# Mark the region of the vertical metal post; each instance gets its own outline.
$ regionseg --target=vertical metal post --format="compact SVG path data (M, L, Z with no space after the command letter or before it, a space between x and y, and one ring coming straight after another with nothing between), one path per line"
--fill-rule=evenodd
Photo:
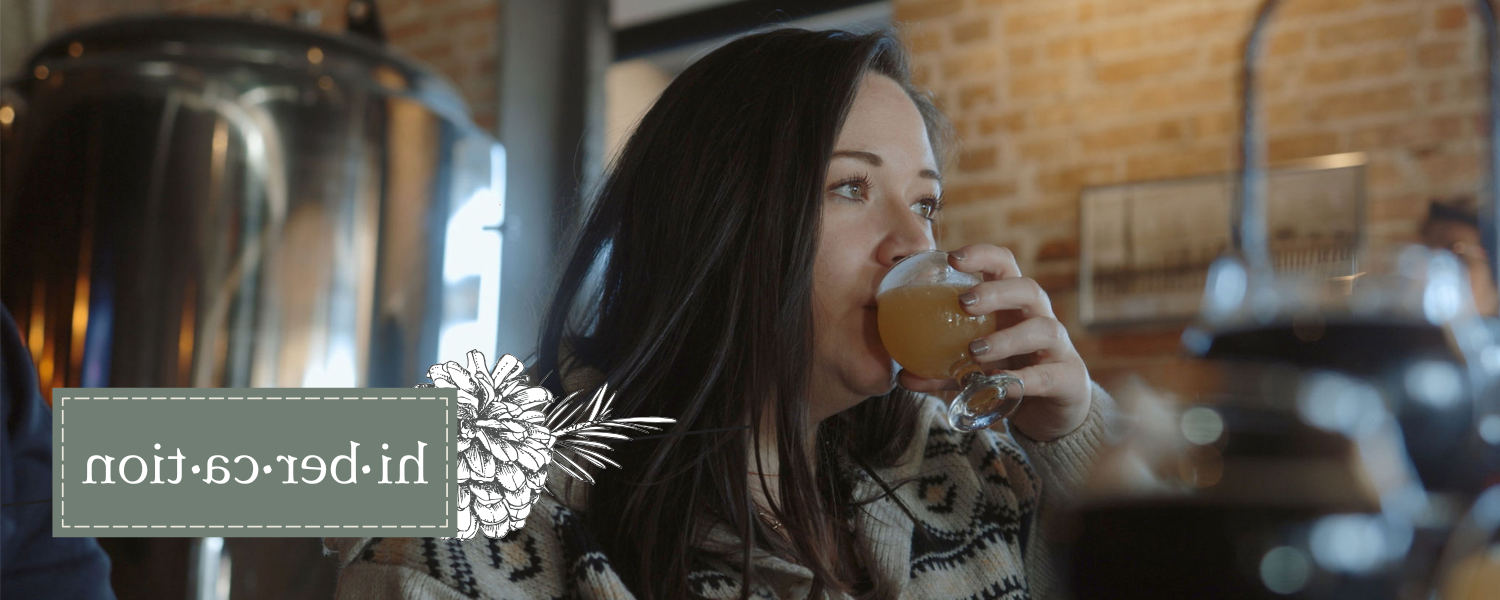
M1484 196L1480 206L1481 243L1489 260L1493 281L1500 282L1500 258L1497 254L1497 247L1500 243L1500 219L1496 218L1500 210L1500 176L1500 63L1495 57L1500 48L1500 29L1497 24L1494 8L1489 0L1475 0L1473 4L1483 30L1485 42L1487 97L1489 144L1486 160L1488 175L1485 181Z
M558 234L577 220L588 187L602 166L603 73L612 57L612 36L608 23L608 4L603 0L560 0L556 2L506 0L502 8L502 43L499 138L507 153L505 233L502 241L501 304L497 343L499 351L523 358L534 354L545 309L545 294L551 289L558 264Z
M1231 210L1231 238L1233 247L1240 250L1253 270L1270 266L1267 238L1265 188L1266 184L1263 136L1259 122L1259 103L1256 91L1256 70L1266 25L1281 0L1267 0L1261 5L1246 41L1242 71L1242 97L1241 178Z
M193 539L190 547L189 600L226 600L228 596L228 584L230 573L227 565L224 538L214 537Z

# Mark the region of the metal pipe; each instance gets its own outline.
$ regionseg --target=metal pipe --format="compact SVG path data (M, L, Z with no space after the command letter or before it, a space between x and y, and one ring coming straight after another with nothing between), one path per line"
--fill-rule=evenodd
M1497 218L1500 207L1500 63L1495 60L1496 51L1500 49L1500 27L1497 23L1494 7L1489 0L1474 0L1474 9L1481 17L1480 21L1485 36L1488 121L1490 143L1487 159L1489 175L1484 184L1487 197L1480 205L1481 242L1489 261L1493 281L1500 281L1500 262L1497 258L1497 248L1500 244L1500 222Z
M1252 268L1264 268L1270 265L1267 243L1267 229L1265 221L1265 181L1262 133L1258 123L1258 100L1255 83L1256 67L1263 32L1272 14L1280 4L1280 0L1266 0L1261 4L1245 45L1242 73L1242 95L1241 178L1231 210L1231 239L1233 247L1240 250Z

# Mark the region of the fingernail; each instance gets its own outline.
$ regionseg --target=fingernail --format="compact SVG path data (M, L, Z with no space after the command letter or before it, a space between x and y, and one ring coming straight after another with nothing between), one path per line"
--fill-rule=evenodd
M988 351L990 347L987 341L979 339L974 341L969 345L969 349L972 355L976 357L982 355Z
M977 295L972 292L963 292L958 297L959 302L964 306L973 306L977 301Z
M960 261L966 260L966 254L962 251L955 251L950 253L950 254L955 260Z

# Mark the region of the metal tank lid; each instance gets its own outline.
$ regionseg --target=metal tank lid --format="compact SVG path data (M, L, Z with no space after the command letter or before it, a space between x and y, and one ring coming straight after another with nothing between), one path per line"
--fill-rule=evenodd
M405 96L418 100L436 112L456 121L472 125L471 114L461 95L446 78L395 48L354 35L336 34L271 21L222 16L150 15L120 18L68 30L49 39L27 61L25 71L6 78L5 87L25 87L45 74L64 73L73 68L98 68L154 61L208 66L232 63L305 74L312 79L327 76L346 84L368 83L377 93Z

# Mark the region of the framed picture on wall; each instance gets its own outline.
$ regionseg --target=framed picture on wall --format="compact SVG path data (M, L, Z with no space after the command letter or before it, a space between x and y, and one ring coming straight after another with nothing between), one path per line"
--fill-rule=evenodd
M1197 315L1209 264L1230 246L1230 210L1239 175L1230 173L1211 176L1088 187L1081 195L1080 322L1090 328L1149 325L1172 326L1187 324ZM1365 156L1360 152L1311 158L1281 165L1267 172L1267 205L1268 241L1273 264L1277 270L1335 270L1347 267L1365 236Z

